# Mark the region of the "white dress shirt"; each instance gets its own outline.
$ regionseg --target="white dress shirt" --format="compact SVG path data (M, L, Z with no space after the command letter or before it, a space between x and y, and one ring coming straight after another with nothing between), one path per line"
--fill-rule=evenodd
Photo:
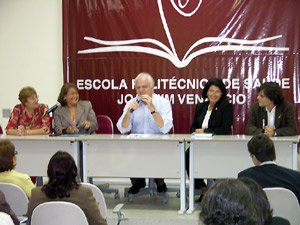
M165 125L161 128L158 127L150 111L147 106L142 102L140 103L140 107L131 114L130 122L127 128L122 128L122 122L124 117L128 110L129 105L133 102L136 101L136 97L131 100L125 105L122 116L119 119L117 123L117 127L121 134L130 132L136 134L167 134L173 126L172 108L170 102L166 99L154 93L152 95L152 102L154 106L156 111L160 114Z
M268 109L266 109L267 113L268 120L267 123L268 126L273 126L275 129L275 119L276 105L271 111L270 113Z
M209 110L209 104L208 107L206 114L202 123L202 129L204 129L208 128L208 124L212 111L213 110Z

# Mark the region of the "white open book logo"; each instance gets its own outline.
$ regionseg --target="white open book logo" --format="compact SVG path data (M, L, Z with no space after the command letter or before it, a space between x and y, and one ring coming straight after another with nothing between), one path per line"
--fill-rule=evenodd
M78 54L100 53L109 52L133 52L151 54L167 59L174 64L177 68L181 68L185 67L197 56L212 52L224 51L287 51L290 49L286 47L264 47L256 46L257 44L266 42L283 37L281 35L255 40L248 40L218 37L204 37L195 42L187 51L182 59L178 58L172 38L164 13L161 0L157 0L160 15L163 26L171 48L168 47L158 40L150 38L136 39L117 41L110 41L98 39L91 37L84 37L85 40L107 46L108 47L101 47L83 50L78 51ZM170 0L173 6L178 13L185 17L190 17L195 14L201 5L202 0L198 0L199 2L195 9L191 13L186 13L182 11L189 2L189 0L185 0L183 5L182 0L178 0L178 7L174 1L175 0ZM204 43L209 43L212 42L219 42L221 45L206 47L196 51L192 52L196 47ZM151 43L158 47L156 48L139 46L140 43Z

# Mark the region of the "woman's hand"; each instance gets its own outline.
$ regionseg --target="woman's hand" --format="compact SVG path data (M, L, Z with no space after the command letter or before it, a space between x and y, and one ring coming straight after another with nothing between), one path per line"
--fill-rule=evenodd
M85 129L89 129L90 127L90 122L87 120L86 120L80 124L83 125Z
M26 130L24 126L23 125L19 125L17 130L17 134L18 136L22 136L26 135Z
M198 129L197 128L193 134L203 134L204 133L204 129L202 128Z
M70 134L78 133L80 131L74 126L69 126L69 127L65 129L65 133Z

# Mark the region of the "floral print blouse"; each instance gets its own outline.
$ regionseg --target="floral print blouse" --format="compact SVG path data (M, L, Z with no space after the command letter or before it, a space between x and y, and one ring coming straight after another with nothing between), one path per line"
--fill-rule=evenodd
M48 109L48 106L43 104L39 104L39 107L34 110L34 113L32 117L31 117L26 113L25 108L22 104L17 104L14 108L11 114L10 118L6 127L6 132L10 129L18 129L18 125L22 125L27 129L38 129L42 128L44 129L46 133L50 133L51 124L51 120L50 116L46 113Z

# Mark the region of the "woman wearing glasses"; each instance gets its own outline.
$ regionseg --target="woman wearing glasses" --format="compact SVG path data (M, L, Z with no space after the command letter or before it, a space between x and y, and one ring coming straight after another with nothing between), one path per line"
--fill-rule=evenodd
M16 185L22 188L26 194L29 199L31 195L31 191L35 186L28 175L19 172L14 169L15 168L17 159L16 160L17 151L15 151L15 146L8 140L1 140L0 143L0 182L9 183L15 184Z
M30 87L23 87L19 93L19 99L21 103L15 106L12 112L6 128L6 134L13 135L23 136L27 135L50 134L51 121L50 116L46 113L48 109L48 106L43 104L39 104L38 100L39 100L36 92L34 88Z
M232 104L226 100L227 94L225 86L221 79L215 78L211 78L206 84L202 92L202 98L207 100L207 101L197 104L196 108L193 122L190 129L191 134L195 134L212 133L216 135L226 135L230 134L232 124L233 120L233 113ZM195 189L201 189L202 193L200 197L197 201L201 201L204 195L207 190L207 187L203 179L195 179ZM187 171L189 174L189 151L187 151L186 156L186 161Z

